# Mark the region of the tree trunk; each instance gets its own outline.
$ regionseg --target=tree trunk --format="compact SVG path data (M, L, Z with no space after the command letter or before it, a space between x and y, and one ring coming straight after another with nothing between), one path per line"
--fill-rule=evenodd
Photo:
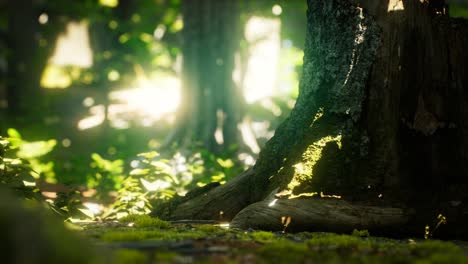
M39 82L41 73L34 66L34 59L38 45L37 32L38 25L37 18L33 8L33 2L30 0L21 0L17 1L8 1L9 12L8 29L8 47L10 51L8 58L8 76L7 95L8 109L11 116L16 116L25 114L36 104L40 94Z
M235 220L233 224L243 227L282 229L281 217L290 214L295 230L322 230L342 232L356 228L373 230L382 233L405 229L413 233L422 234L425 225L431 223L440 212L448 217L450 223L441 230L448 235L468 235L468 229L463 229L468 199L465 189L468 183L467 164L467 129L464 87L468 84L468 53L464 49L468 43L467 21L449 19L426 3L414 0L377 0L360 1L360 6L353 1L331 0L308 0L308 20L303 71L298 100L288 119L276 130L275 135L264 147L256 164L251 170L233 181L187 201L176 204L169 218L216 218L222 208L230 208L226 218ZM329 198L292 199L301 196L317 196L319 192L324 198L329 194L342 200L330 202ZM279 201L270 206L272 196ZM232 206L237 196L241 201ZM330 222L330 217L339 218Z
M178 125L173 135L169 138L168 143L176 142L183 146L201 142L204 147L211 151L218 151L225 147L240 141L237 125L241 120L243 108L243 99L232 79L232 75L234 68L234 56L240 42L239 29L239 10L238 1L198 0L182 1L182 12L184 21L182 53L183 57L182 83L182 101L178 112L177 121Z
M42 102L42 94L40 84L41 76L50 56L55 48L55 43L59 33L63 31L64 25L56 19L58 18L50 14L48 25L40 25L38 21L39 14L36 9L35 2L31 0L19 0L17 1L8 1L7 5L8 11L8 22L7 43L8 52L7 81L7 96L8 112L9 116L13 122L17 122L19 117L30 115L29 118L36 116Z

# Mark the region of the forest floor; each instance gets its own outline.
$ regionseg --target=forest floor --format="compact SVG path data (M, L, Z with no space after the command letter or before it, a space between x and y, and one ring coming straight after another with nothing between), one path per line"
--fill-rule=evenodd
M356 231L351 234L340 234L316 232L288 233L286 228L285 232L271 232L252 230L237 230L224 225L188 223L173 224L157 219L146 217L129 219L120 222L102 223L86 225L81 232L95 243L99 252L104 252L110 262L122 264L133 263L468 263L468 243L457 241L448 241L416 239L394 239L370 236L366 230Z

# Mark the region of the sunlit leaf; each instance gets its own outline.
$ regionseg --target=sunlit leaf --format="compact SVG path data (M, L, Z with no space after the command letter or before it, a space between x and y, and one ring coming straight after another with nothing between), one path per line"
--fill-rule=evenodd
M90 218L94 218L95 217L94 214L91 210L87 209L77 209L88 217Z
M9 128L7 131L8 136L13 139L21 139L21 136L17 130L13 128Z
M222 160L224 159L218 158L216 160L221 167L226 168L232 168L234 165L233 161L230 159Z
M44 155L50 152L56 146L57 142L57 141L53 139L51 140L43 141L29 142L21 144L20 149L17 154L19 158L29 159L36 158Z
M130 171L130 175L147 175L150 171L149 169L145 169L138 168L134 169Z
M142 157L146 159L152 159L160 155L159 154L159 153L155 151L150 151L152 152L141 153L137 155L140 157Z
M157 180L153 182L150 182L144 179L140 179L141 182L145 188L146 189L149 191L156 191L165 189L170 187L171 185L169 182L160 180Z
M28 187L32 187L36 186L36 183L34 182L27 181L23 180L23 182L24 186Z

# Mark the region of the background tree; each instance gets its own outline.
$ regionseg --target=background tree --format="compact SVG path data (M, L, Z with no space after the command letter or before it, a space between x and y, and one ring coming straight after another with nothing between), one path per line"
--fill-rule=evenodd
M55 40L59 33L63 28L63 24L58 22L59 17L53 13L49 14L40 12L45 9L45 5L32 0L7 1L8 15L7 47L9 50L8 57L7 80L7 98L8 108L11 115L22 115L34 112L41 100L40 80L42 72L54 48Z
M467 200L466 191L468 180L466 165L466 134L464 102L466 96L464 89L468 82L466 69L468 36L466 20L452 20L429 2L411 1L361 1L354 3L343 1L309 1L308 18L303 72L298 100L288 119L277 129L274 137L267 143L254 167L226 184L195 197L189 196L176 202L162 214L166 213L171 219L219 219L220 212L236 226L283 230L282 217L292 217L289 228L299 230L310 229L348 231L354 228L364 228L379 232L406 229L416 233L440 212L452 219L444 231L452 235L466 235L468 230L460 229L467 217L462 214ZM319 193L322 199L297 197L310 196ZM390 205L407 209L391 208Z
M243 100L239 90L234 84L232 77L235 62L234 57L240 42L240 22L239 3L235 1L196 0L182 2L182 13L184 22L182 51L183 57L182 82L182 98L177 118L178 126L169 141L175 140L186 146L198 141L202 143L205 148L211 151L218 151L220 146L227 146L241 141L237 127L243 114ZM215 134L218 128L222 139L216 140Z

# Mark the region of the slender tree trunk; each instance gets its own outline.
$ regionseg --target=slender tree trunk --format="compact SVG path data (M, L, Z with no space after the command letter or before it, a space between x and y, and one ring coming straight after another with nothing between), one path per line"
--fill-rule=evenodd
M177 119L178 126L169 141L170 143L177 142L184 146L195 143L201 142L206 149L213 151L217 151L232 144L240 142L237 126L242 116L243 99L232 79L232 75L234 68L234 56L240 42L239 29L239 10L238 1L196 0L182 1L182 12L184 19L182 54L184 58L182 74L183 83L182 100Z
M303 72L298 100L288 119L276 130L275 135L264 147L255 166L234 180L192 199L178 201L168 215L169 218L218 219L220 211L227 211L226 219L233 219L232 225L245 228L282 229L281 217L292 216L291 228L295 230L308 230L349 231L354 228L369 229L381 233L405 230L413 234L420 233L440 212L452 221L440 230L448 235L467 236L468 229L461 228L468 219L466 213L468 177L467 164L467 128L466 94L463 89L468 85L468 53L465 49L468 45L467 21L450 19L429 3L412 0L372 0L360 2L336 0L308 0L307 27ZM330 216L338 219L330 224Z

